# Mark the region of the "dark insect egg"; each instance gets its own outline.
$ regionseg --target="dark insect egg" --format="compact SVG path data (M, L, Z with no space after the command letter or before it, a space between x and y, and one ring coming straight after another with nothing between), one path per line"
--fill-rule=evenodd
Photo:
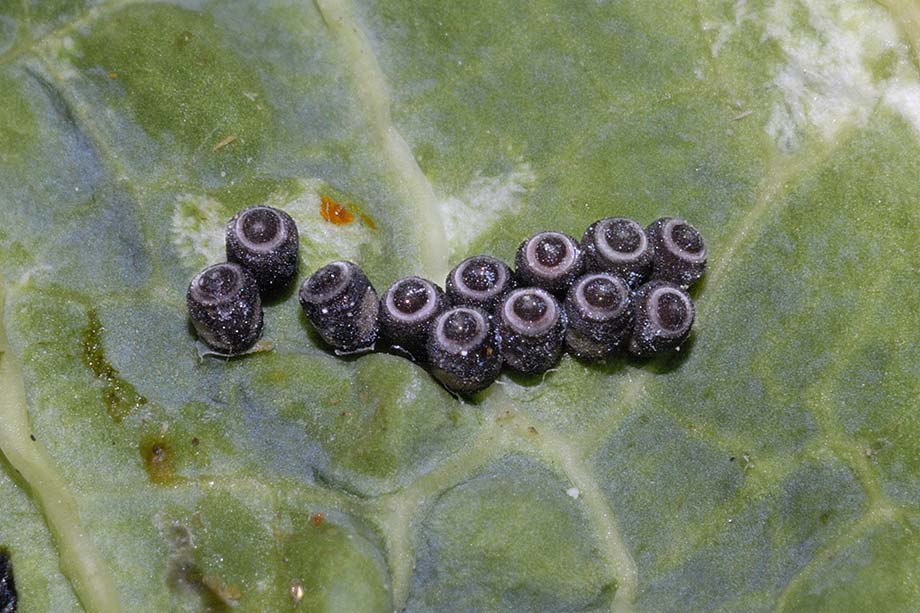
M518 250L515 262L518 285L539 287L562 297L583 270L583 253L575 239L563 233L551 231L547 231L536 234L522 243Z
M502 340L501 345L503 359L512 368L525 374L540 374L553 367L559 360L563 351L566 326L566 318L562 308L553 296L542 288L522 288L514 290L505 297L498 312L498 330Z
M279 293L289 286L296 276L299 241L298 229L292 218L285 212L269 206L255 206L240 212L229 221L226 230L226 251L228 261L237 263L249 270L256 280L264 297Z
M5 549L0 549L0 613L15 613L18 605L18 596L15 584L12 562L8 553Z
M459 306L444 311L432 323L427 344L428 358L433 376L448 389L461 394L471 394L486 388L499 376L502 363L499 337L487 314L477 307Z
M654 280L640 287L633 296L635 315L628 350L637 356L646 357L678 347L689 336L695 315L695 307L689 295L682 289L670 283Z
M583 236L582 247L585 253L586 267L591 272L610 272L622 277L633 289L643 283L651 274L654 250L643 229L635 220L619 217L608 217L590 225Z
M590 273L579 278L570 290L564 303L564 308L568 321L566 344L570 352L578 358L588 360L599 360L607 357L617 350L630 335L633 313L630 289L623 278L609 273Z
M350 353L372 349L377 337L379 326L378 318L379 310L378 296L364 272L354 262L336 261L322 267L305 280L300 289L299 297L303 310L322 339L339 353Z
M513 279L511 269L502 261L491 256L481 255L468 258L459 263L447 276L445 288L449 300L452 305L468 305L478 307L490 312L495 308L504 296L513 287Z
M263 314L258 286L252 275L244 268L234 263L221 263L207 268L196 275L190 284L187 293L187 305L191 319L200 339L211 348L223 354L234 354L242 352L253 346L261 335L263 324Z
M417 359L425 357L425 345L432 322L446 307L446 299L442 290L432 282L419 277L408 277L397 281L390 286L381 300L380 309L380 335L382 340L392 346L402 348Z
M701 234L692 226L682 219L665 217L657 220L648 226L646 231L654 250L652 278L668 282L686 288L701 278L705 271L707 259L707 251Z

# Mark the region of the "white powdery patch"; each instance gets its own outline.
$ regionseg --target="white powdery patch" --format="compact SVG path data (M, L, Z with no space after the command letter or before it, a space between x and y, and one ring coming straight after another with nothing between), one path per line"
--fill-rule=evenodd
M886 103L916 126L917 100L908 96L914 90L905 87L905 79L916 85L916 74L910 64L908 47L901 39L896 25L888 13L881 8L868 3L834 0L819 2L794 2L779 0L767 11L764 38L776 42L786 57L786 63L779 68L773 83L783 97L772 108L765 130L783 151L790 152L797 150L806 129L816 129L824 139L831 140L847 125L865 125L880 101ZM881 79L873 73L872 66L887 62L890 78Z
M734 17L733 21L720 23L706 22L702 24L702 29L707 32L715 30L716 35L711 45L710 50L713 57L717 57L725 43L740 30L743 23L752 18L752 14L748 11L747 0L736 0L733 6L733 11Z
M886 91L884 100L887 105L897 110L914 128L920 134L920 82L907 80L896 79L892 79Z
M462 249L468 246L475 238L483 233L499 220L502 215L519 209L521 205L521 197L534 183L536 176L527 162L519 162L511 171L494 177L483 176L478 172L461 194L442 200L440 206L448 239L455 248Z
M281 209L288 213L297 224L300 240L300 254L303 271L312 271L333 260L347 259L359 262L362 248L374 245L379 249L379 244L373 241L373 232L357 215L353 222L341 225L335 225L323 219L320 213L322 203L321 196L324 183L319 179L299 179L300 192L275 194L265 204ZM340 203L348 208L349 202Z
M225 226L228 220L223 207L219 202L209 197L189 194L182 194L177 197L172 219L172 239L183 262L191 268L199 268L206 264L215 263L225 260Z

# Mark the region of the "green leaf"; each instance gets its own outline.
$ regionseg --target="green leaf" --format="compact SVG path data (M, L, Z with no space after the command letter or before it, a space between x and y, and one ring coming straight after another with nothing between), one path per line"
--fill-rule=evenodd
M0 544L11 553L22 611L257 610L351 611L540 610L915 610L920 603L914 572L920 548L920 317L917 275L920 268L920 11L909 0L668 2L658 1L431 3L352 0L229 2L13 0L0 4ZM301 228L301 278L334 257L358 261L378 289L409 273L442 279L460 258L485 251L510 261L521 241L534 230L557 229L576 235L604 215L685 217L702 230L710 248L710 269L697 291L696 331L680 352L648 362L619 357L599 367L567 358L544 378L507 375L472 400L460 401L406 359L380 354L340 359L321 346L292 293L266 307L266 329L275 349L227 361L197 355L183 297L194 272L223 258L223 226L234 213L257 202L287 209ZM320 214L324 198L348 209L352 221L333 225Z

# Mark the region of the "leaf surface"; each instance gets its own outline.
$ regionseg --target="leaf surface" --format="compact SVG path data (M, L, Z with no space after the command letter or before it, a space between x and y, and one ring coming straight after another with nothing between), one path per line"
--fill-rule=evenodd
M910 1L740 2L448 3L271 0L254 3L26 0L0 3L0 278L4 287L0 344L0 546L10 550L23 610L301 610L317 611L578 610L913 610L920 601L914 576L920 523L920 310L920 208L920 14ZM698 314L694 335L679 353L647 362L622 358L595 367L567 358L544 378L507 375L471 401L459 401L410 362L383 353L341 360L321 346L292 294L266 306L266 331L275 349L228 361L198 357L186 315L184 292L195 271L224 258L223 226L236 211L260 202L291 213L301 230L301 277L333 258L358 261L379 291L401 276L423 274L440 283L454 262L478 252L509 260L529 233L554 228L577 236L603 216L682 216L702 230L710 249L710 268L696 295ZM350 213L330 222L330 201Z

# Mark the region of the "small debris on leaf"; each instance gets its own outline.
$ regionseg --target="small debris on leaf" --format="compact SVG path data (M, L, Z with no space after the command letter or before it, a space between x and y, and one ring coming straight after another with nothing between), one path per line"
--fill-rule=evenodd
M216 152L225 147L237 141L238 137L235 135L230 135L223 139L217 143L212 147L212 151Z

